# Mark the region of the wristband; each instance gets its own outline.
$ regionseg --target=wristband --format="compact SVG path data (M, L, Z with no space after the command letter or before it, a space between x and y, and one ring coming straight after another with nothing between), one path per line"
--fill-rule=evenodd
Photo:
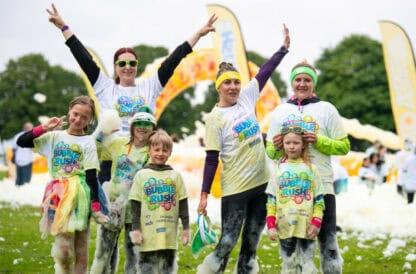
M93 201L91 204L91 208L93 212L97 212L101 210L101 206L99 202L97 201Z
M266 220L267 229L277 228L276 219L278 219L274 216L268 216L267 215Z
M311 221L311 224L317 227L318 228L320 228L321 227L322 219L321 219L317 217L313 217Z
M63 27L61 29L62 33L63 32L69 29L69 26L67 25L63 25Z
M32 133L35 138L40 136L44 133L45 133L44 129L43 129L42 125L38 125L40 126L35 127L32 129Z

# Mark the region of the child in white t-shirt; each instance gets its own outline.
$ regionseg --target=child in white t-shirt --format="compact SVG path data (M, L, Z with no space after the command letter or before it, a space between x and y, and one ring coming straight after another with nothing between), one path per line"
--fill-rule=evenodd
M97 172L99 168L95 141L90 135L86 135L86 130L94 117L95 110L93 100L87 96L80 96L74 98L70 104L67 117L69 126L67 130L55 130L63 124L63 119L55 117L49 119L47 123L36 127L20 136L16 143L22 147L33 147L35 151L48 158L48 170L53 180L46 185L42 206L44 211L39 225L43 236L50 234L56 238L51 253L55 262L55 273L86 273L88 264L88 245L89 217L91 213L98 223L106 223L109 219L101 211L101 205L98 196L98 189Z
M185 186L181 175L166 163L172 151L173 142L170 136L164 130L158 130L150 136L149 145L150 163L142 169L135 175L133 184L129 196L132 208L132 229L130 236L133 243L139 246L140 253L139 258L139 266L141 273L177 273L176 259L177 241L179 219L181 219L183 228L182 237L182 242L185 246L189 241L190 236L189 227L189 218L187 196Z
M323 189L322 183L315 167L311 164L308 156L306 143L303 139L303 132L302 128L294 126L295 127L283 127L281 131L283 138L283 148L284 154L272 172L271 180L268 185L266 192L268 196L266 221L269 237L273 241L279 238L281 255L283 261L281 273L299 273L298 270L301 269L301 273L316 273L316 268L314 264L315 239L320 230L324 208Z

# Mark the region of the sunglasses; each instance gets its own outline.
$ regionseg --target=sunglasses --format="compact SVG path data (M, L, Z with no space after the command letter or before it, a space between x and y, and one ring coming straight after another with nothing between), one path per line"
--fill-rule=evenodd
M152 128L153 126L153 124L149 122L139 121L133 123L135 127L140 128Z
M301 127L295 126L292 126L288 127L283 127L281 130L281 134L283 134L284 135L289 133L302 134L304 133L304 131Z
M136 67L138 65L138 61L136 60L119 60L115 62L115 64L122 68L123 67L125 67L127 65L131 67Z

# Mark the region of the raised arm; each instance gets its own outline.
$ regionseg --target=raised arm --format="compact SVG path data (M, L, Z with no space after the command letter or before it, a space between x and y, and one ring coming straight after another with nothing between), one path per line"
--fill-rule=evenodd
M285 24L284 25L284 42L283 44L277 52L267 61L261 67L259 71L255 77L257 80L259 84L259 90L261 91L265 85L267 81L271 76L276 67L278 66L283 58L288 52L288 51L290 44L290 40L289 31Z
M66 44L70 49L73 55L83 71L87 76L91 84L94 85L98 78L100 70L99 68L88 51L85 47L77 38L71 30L65 23L59 13L54 4L52 4L51 9L46 9L49 15L49 21L62 31L62 33L66 41Z
M42 124L23 134L18 137L17 141L17 145L24 148L33 148L34 146L34 139L49 131L53 130L63 125L63 121L61 118L55 117L51 117L46 124Z
M191 52L193 48L200 38L211 32L216 30L213 26L214 23L217 19L216 15L213 15L203 27L194 34L186 41L177 47L166 59L161 65L158 70L158 74L159 80L162 86L165 86L168 81L172 75L174 71L184 57Z

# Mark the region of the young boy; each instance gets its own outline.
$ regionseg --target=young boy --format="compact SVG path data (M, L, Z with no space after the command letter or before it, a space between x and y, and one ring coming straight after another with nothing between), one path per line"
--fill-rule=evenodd
M165 164L171 154L173 142L170 136L164 130L157 130L149 137L149 145L150 163L137 173L134 178L133 185L130 192L129 197L132 207L132 229L130 236L133 243L140 246L139 266L141 273L177 273L177 268L175 256L177 248L178 220L180 217L183 227L182 242L185 246L188 243L190 235L189 228L189 222L188 205L185 187L181 175L171 167Z

